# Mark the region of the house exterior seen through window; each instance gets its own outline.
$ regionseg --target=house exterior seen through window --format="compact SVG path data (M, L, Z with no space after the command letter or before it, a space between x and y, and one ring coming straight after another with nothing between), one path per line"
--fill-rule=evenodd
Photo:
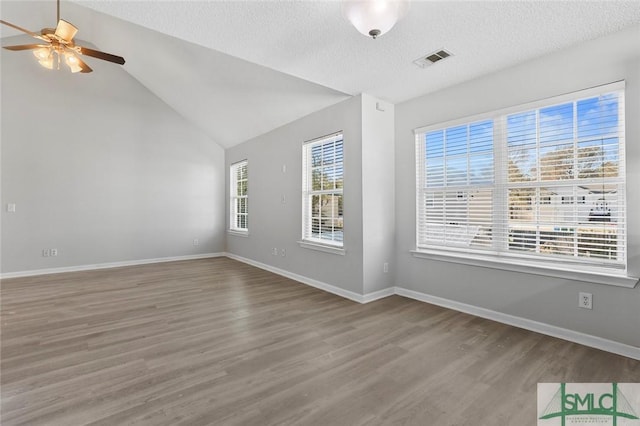
M626 269L625 171L624 166L624 86L616 83L520 107L485 115L481 119L458 122L416 130L417 190L417 250L434 248L479 254L514 261L526 259L544 263L574 263L596 268L601 271Z
M302 237L303 241L328 245L342 248L344 237L343 198L343 184L344 162L343 139L342 133L337 133L323 138L308 142L303 145L303 226Z

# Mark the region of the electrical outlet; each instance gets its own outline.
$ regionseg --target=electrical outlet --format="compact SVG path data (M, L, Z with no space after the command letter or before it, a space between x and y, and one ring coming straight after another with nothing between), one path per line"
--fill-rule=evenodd
M580 303L577 305L581 308L590 309L592 309L592 293L580 292L579 294L579 298L578 302Z
M386 261L383 265L383 271L384 273L388 273L388 264Z
M286 249L281 249L281 256L284 257L286 256Z
M273 249L272 247L271 253L272 251L272 255L277 256L278 254L278 249L274 247Z
M50 250L50 256L53 257L57 256L58 254L58 250L55 248L51 249Z
M7 212L14 213L16 212L16 204L14 203L10 203L8 204L7 205Z
M193 239L193 244L194 246L198 246L199 244L199 240L197 239Z
M50 255L50 250L48 249L43 249L42 252L42 256L45 257L49 257Z

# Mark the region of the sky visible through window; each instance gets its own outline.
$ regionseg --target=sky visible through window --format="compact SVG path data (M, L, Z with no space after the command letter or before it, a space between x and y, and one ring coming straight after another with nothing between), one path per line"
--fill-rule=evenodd
M430 187L447 186L466 185L469 179L471 184L493 183L493 124L491 120L480 122L426 133L426 165L427 169L426 184Z
M571 152L576 135L579 150L588 150L588 147L601 147L602 152L599 156L602 164L618 162L617 137L610 137L618 132L618 101L616 93L539 109L539 125L536 127L536 110L509 115L507 119L507 138L509 150L509 158L521 176L518 180L537 180L538 163L552 157L554 153ZM571 174L557 178L574 178L574 171L570 169ZM540 146L539 159L536 144ZM574 135L574 124L578 134ZM543 164L539 171L543 172ZM537 134L539 129L539 141ZM559 161L556 157L553 161Z

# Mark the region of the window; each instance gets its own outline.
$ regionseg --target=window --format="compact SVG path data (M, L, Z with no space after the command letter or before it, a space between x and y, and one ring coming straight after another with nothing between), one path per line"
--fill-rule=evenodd
M480 119L471 119L416 130L417 190L417 249L471 254L511 263L526 262L541 266L573 264L587 266L591 272L604 274L626 269L626 247L624 141L624 94L623 83L599 87L519 107L487 114Z
M323 138L305 143L303 149L303 226L302 237L303 241L341 247L343 246L343 172L344 168L343 141L342 133L338 133Z
M248 232L248 161L246 160L231 165L230 172L230 229L233 231Z

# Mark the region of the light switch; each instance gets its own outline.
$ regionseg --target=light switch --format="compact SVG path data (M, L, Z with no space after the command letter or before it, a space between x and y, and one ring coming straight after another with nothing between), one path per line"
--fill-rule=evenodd
M14 203L10 203L8 204L7 205L7 212L15 213L16 209L16 204Z

